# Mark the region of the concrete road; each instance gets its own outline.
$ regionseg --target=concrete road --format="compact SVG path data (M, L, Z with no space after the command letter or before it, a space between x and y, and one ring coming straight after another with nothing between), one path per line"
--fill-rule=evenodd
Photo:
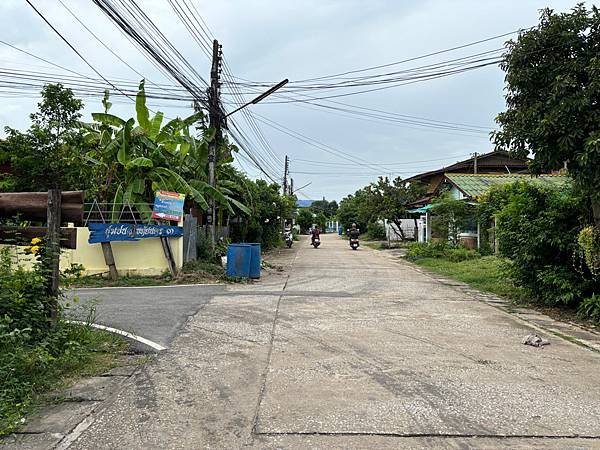
M257 284L232 286L215 293L172 342L169 349L143 368L123 391L68 438L74 449L266 448L343 448L600 448L600 354L550 335L551 345L542 349L521 345L521 339L533 330L519 319L422 273L407 263L392 260L366 247L354 252L337 236L323 236L323 246L315 251L305 240L280 256L290 269L286 273L274 274Z

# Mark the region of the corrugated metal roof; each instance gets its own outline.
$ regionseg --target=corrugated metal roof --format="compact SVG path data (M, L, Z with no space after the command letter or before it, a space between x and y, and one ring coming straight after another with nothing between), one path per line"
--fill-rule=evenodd
M544 175L534 176L526 174L468 174L448 173L444 175L448 180L469 197L477 197L485 193L491 186L509 183L517 181L530 181L534 183L539 183L551 186L559 186L567 182L570 179L564 175Z

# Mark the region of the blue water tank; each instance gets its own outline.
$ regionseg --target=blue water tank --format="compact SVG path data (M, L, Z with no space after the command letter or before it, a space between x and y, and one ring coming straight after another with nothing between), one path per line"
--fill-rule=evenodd
M252 255L252 246L247 244L229 244L227 252L227 275L231 277L241 277L248 278L250 275L250 267Z
M260 278L261 274L261 243L248 243L251 247L251 255L250 266L249 277L255 279Z

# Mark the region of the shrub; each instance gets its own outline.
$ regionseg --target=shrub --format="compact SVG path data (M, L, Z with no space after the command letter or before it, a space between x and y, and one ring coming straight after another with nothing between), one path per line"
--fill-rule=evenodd
M480 255L476 250L469 249L462 247L458 247L456 248L450 248L446 249L444 256L451 262L459 262L480 257Z
M500 253L510 259L508 274L519 285L525 288L534 298L548 305L564 304L577 305L582 299L591 295L594 289L594 282L575 269L573 262L573 254L577 247L577 239L581 225L585 220L583 213L586 209L585 201L573 192L569 186L564 186L559 190L532 183L518 182L493 191L485 200L495 205L494 209L498 222L497 234L500 245Z
M408 244L407 249L407 257L411 259L425 258L430 257L443 257L447 248L447 244L443 241L434 241L430 243L420 242L413 242Z
M374 240L386 240L387 238L385 227L381 223L377 222L370 222L367 226L367 234L369 239Z
M585 299L581 304L578 309L578 314L580 317L589 319L595 322L600 323L600 295L594 295L589 298Z

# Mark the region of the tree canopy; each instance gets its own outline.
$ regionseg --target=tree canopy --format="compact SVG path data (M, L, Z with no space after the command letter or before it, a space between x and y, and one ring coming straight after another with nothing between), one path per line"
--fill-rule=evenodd
M579 3L571 12L558 14L550 9L542 10L538 26L521 33L517 40L507 42L508 50L500 67L505 71L507 109L496 117L500 130L493 135L496 148L510 150L521 157L534 156L530 169L535 173L561 169L565 166L579 188L591 198L596 224L600 224L600 102L600 11L594 6L589 9Z

